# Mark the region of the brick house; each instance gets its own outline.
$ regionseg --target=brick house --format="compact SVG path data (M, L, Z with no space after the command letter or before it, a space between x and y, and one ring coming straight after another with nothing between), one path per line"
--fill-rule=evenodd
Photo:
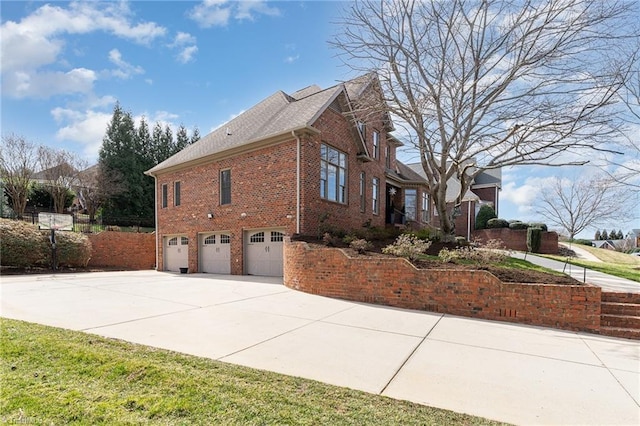
M377 92L378 79L370 74L325 89L313 85L291 94L278 91L219 128L148 171L156 180L157 270L175 271L186 266L192 272L282 276L283 235L317 235L326 226L345 230L361 228L365 223L378 228L412 219L419 227L429 223L431 207L421 175L396 159L396 148L402 145L392 134L393 126L386 114L360 116L356 110L358 100Z

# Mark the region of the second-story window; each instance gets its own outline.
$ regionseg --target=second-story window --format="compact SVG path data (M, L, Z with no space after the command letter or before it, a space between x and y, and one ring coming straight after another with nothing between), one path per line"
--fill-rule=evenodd
M176 181L175 183L174 181L174 205L176 206L180 206L181 200L181 183L180 181Z
M366 208L366 176L365 172L361 172L360 177L359 189L360 203L360 210L361 212L365 212Z
M379 179L374 177L372 180L372 209L374 214L378 214L379 212Z
M161 203L162 208L167 208L168 204L168 188L167 184L163 184L162 187L162 196Z
M324 199L341 203L346 203L347 158L346 154L331 147L325 144L321 144L320 196Z
M388 144L385 148L385 165L387 169L391 169L391 150L389 145Z
M373 158L378 160L379 156L380 147L379 144L379 132L375 131L373 133Z
M227 204L231 204L231 171L232 170L229 169L220 171L220 204L223 205Z

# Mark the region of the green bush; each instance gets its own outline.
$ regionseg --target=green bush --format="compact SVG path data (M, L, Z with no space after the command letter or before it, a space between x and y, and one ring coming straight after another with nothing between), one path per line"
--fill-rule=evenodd
M491 219L497 218L495 211L490 205L486 204L481 206L476 217L475 225L475 229L487 229L487 222Z
M531 222L533 223L529 223L529 227L532 228L540 228L542 232L547 232L548 230L547 224L541 223Z
M527 229L527 247L529 251L533 253L539 253L542 239L542 229L535 227L531 227Z
M493 218L488 220L486 224L486 228L490 229L499 228L509 228L509 223L507 220L503 219L495 218Z
M570 241L573 242L571 243L588 246L592 246L593 245L591 240L583 239L574 239Z
M525 230L529 228L529 225L530 224L519 221L510 221L509 224L509 229L516 230Z
M49 267L52 261L51 256L50 231L41 231L34 225L19 221L0 219L0 239L2 243L0 247L0 263L4 266L9 266L22 268L29 267ZM86 267L91 256L91 245L86 235L72 232L56 232L56 244L58 265L69 267Z
M9 266L21 268L35 266L43 266L47 264L47 259L50 259L50 244L47 237L33 225L22 221L4 219L0 219L0 264L3 266Z

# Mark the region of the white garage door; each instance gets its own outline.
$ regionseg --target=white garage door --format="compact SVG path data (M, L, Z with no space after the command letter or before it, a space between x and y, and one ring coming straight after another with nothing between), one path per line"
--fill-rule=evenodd
M188 267L188 245L189 241L186 236L178 236L174 237L164 237L164 269L167 271L178 271L183 267Z
M269 231L251 231L246 233L245 246L246 273L250 275L271 276L283 276L283 239L284 235L281 231L271 230Z
M200 272L220 274L231 274L230 251L230 235L223 233L216 233L214 234L206 234L201 236L200 251Z

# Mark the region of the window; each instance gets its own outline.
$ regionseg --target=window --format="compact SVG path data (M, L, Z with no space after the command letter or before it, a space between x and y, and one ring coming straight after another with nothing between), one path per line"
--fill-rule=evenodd
M417 216L416 217L417 211L417 189L405 189L405 219L415 221Z
M168 188L167 184L163 184L162 187L162 208L167 208L168 204Z
M284 235L282 232L272 231L271 234L271 242L282 242L283 240Z
M180 204L180 192L181 184L178 180L177 182L174 182L174 204L175 206L179 206Z
M377 178L373 178L372 181L372 207L374 215L379 213L379 204L378 200L379 196L379 179Z
M181 237L181 245L188 245L188 243L189 239L186 237Z
M389 145L388 144L385 148L385 165L387 169L390 169L391 167L391 150Z
M360 201L360 210L361 212L365 212L366 208L366 176L365 172L361 172L360 177L359 191Z
M264 232L261 232L251 235L250 240L250 242L255 243L260 243L264 242Z
M424 192L422 194L422 222L427 223L430 221L429 208L429 197L428 193Z
M168 241L168 245L171 246L176 246L178 245L178 241L177 237L173 237Z
M220 237L220 244L230 244L230 236L226 234L221 234Z
M325 144L321 144L321 160L320 183L320 196L324 199L341 203L346 203L346 181L347 165L346 154L335 149Z
M360 121L358 121L357 124L358 129L360 132L362 136L363 140L366 140L366 127L364 122Z
M373 157L374 159L378 159L379 157L379 132L375 131L373 133Z
M209 245L216 244L216 240L215 235L211 235L207 237L206 237L204 241L204 245Z
M220 172L220 204L223 205L227 204L231 204L231 170L227 169Z

